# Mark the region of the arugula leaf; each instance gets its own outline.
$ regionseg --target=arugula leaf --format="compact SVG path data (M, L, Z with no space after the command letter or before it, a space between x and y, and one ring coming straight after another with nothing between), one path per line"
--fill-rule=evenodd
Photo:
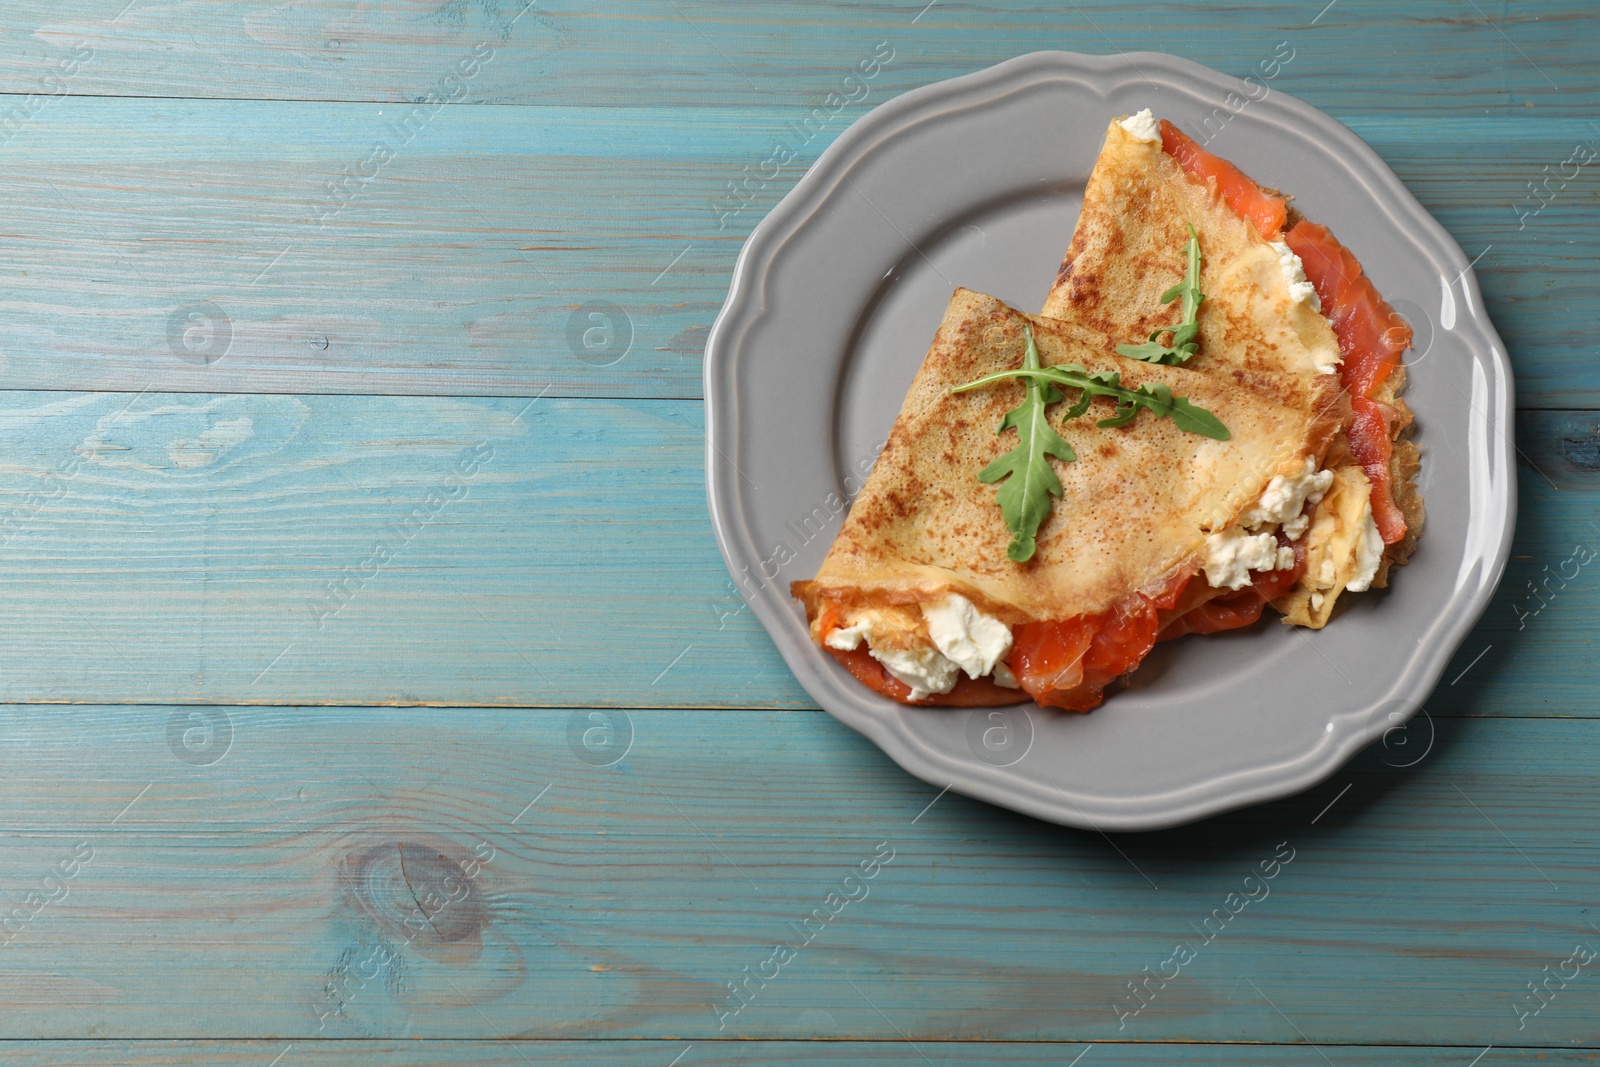
M1062 484L1049 462L1050 455L1069 463L1077 458L1073 449L1049 424L1045 407L1063 399L1063 394L1050 383L1026 377L1024 402L1004 415L996 433L1014 429L1018 435L1018 445L986 466L977 476L985 485L1005 480L996 497L1003 519L1013 536L1007 550L1009 560L1025 563L1036 551L1036 532L1051 510L1051 498L1062 496ZM1040 366L1038 352L1030 328L1025 327L1026 345L1022 371L1037 372Z
M1116 347L1116 353L1138 360L1165 365L1177 365L1186 362L1198 349L1197 311L1205 296L1198 288L1201 259L1197 235L1192 225L1188 225L1190 237L1186 250L1187 264L1185 279L1162 294L1161 300L1164 305L1181 296L1183 321L1177 326L1162 327L1152 331L1147 342L1139 344L1124 344ZM1173 335L1170 344L1164 345L1159 342L1160 335L1167 333Z
M1122 385L1118 371L1091 371L1073 363L1042 368L1031 326L1025 325L1025 348L1022 368L992 373L950 389L953 395L1005 380L1020 379L1027 390L1022 404L1006 413L996 432L1014 429L1018 434L1018 445L986 466L977 476L984 485L1006 480L995 497L1013 537L1007 549L1008 559L1024 563L1035 554L1037 530L1050 513L1052 498L1064 495L1061 482L1048 461L1052 456L1068 463L1076 460L1075 450L1049 425L1045 407L1066 399L1060 388L1080 389L1079 399L1066 410L1063 422L1085 415L1096 395L1115 399L1113 415L1096 423L1109 429L1129 424L1142 409L1173 420L1179 429L1221 441L1230 439L1230 431L1214 414L1181 397L1174 397L1166 384L1154 383L1131 389Z
M1101 427L1114 427L1124 425L1135 417L1141 407L1158 415L1171 418L1180 429L1216 440L1228 440L1231 434L1215 415L1183 398L1172 396L1169 387L1159 382L1139 387L1126 398L1119 397L1113 417L1099 422Z
M1112 416L1097 422L1098 426L1112 428L1127 425L1142 408L1158 416L1171 418L1180 429L1220 441L1230 440L1230 432L1215 415L1182 397L1174 397L1166 384L1154 383L1132 389L1122 386L1119 373L1114 371L1090 372L1078 365L1070 364L1031 369L1026 364L1020 369L996 372L952 389L951 393L959 393L997 381L1013 378L1035 381L1046 385L1080 389L1082 393L1078 402L1067 413L1074 417L1087 411L1086 400L1095 396L1106 396L1118 401Z

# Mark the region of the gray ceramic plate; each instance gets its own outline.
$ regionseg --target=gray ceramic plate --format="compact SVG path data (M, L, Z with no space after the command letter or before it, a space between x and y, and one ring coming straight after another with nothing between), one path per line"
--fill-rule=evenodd
M1106 57L1042 51L898 96L864 116L841 136L749 236L706 350L708 492L714 527L731 572L797 678L821 706L926 782L1059 823L1104 830L1160 828L1305 789L1415 712L1489 599L1507 561L1515 513L1510 364L1486 315L1466 256L1369 147L1336 120L1256 79L1245 83L1180 58L1151 52ZM1079 717L1022 705L1008 711L907 708L872 693L811 644L788 581L813 575L890 426L956 285L992 294L1025 311L1040 308L1071 231L1108 120L1144 107L1174 121L1264 184L1292 191L1305 215L1331 225L1417 332L1407 399L1416 412L1428 522L1417 553L1388 591L1348 597L1327 629L1311 634L1266 621L1246 631L1163 644L1099 710Z

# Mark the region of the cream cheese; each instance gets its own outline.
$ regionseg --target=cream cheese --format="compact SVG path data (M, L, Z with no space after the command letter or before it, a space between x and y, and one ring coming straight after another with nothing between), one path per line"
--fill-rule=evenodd
M1280 269L1285 279L1291 300L1307 303L1314 311L1321 312L1321 301L1313 286L1309 281L1304 271L1303 261L1285 242L1279 241L1268 242L1277 256Z
M975 679L992 674L996 684L1017 689L1015 678L1002 662L1012 647L1012 631L1006 624L979 611L968 599L951 592L941 602L923 606L923 618L934 646L916 645L909 648L874 648L874 616L870 609L864 610L846 625L835 629L824 639L827 647L852 652L865 641L870 655L898 680L910 687L912 700L950 692L962 670Z
M1357 592L1368 590L1380 566L1384 548L1384 544L1374 521L1369 500L1362 510L1361 531L1355 546L1355 553L1357 573L1346 585L1346 590Z
M1273 241L1269 243L1277 258L1280 270L1286 283L1290 300L1306 304L1311 310L1320 313L1322 309L1320 298L1305 274L1303 260L1283 241ZM1313 358L1318 374L1334 374L1342 360L1337 348L1316 345L1313 349Z
M862 640L866 639L870 640L870 620L862 618L848 626L836 628L825 639L825 646L842 651L852 651L858 648Z
M921 647L909 649L869 649L869 654L881 663L890 674L911 688L910 700L922 699L930 695L947 693L954 687L959 671L959 666L934 649Z
M1118 124L1131 135L1140 140L1159 143L1160 135L1158 123L1150 109L1146 108L1119 121Z
M1270 571L1294 565L1293 549L1281 549L1273 532L1252 534L1239 527L1233 527L1206 536L1207 553L1204 569L1208 583L1214 588L1240 589L1251 582L1250 571Z
M1334 475L1331 470L1316 471L1312 458L1306 456L1301 472L1287 476L1280 475L1273 477L1257 503L1246 510L1241 518L1241 524L1248 529L1254 530L1268 523L1280 523L1286 536L1292 540L1297 539L1304 533L1309 522L1309 516L1303 513L1306 503L1314 505L1320 502L1332 483Z
M999 620L981 613L967 598L951 592L940 603L923 606L923 615L930 637L941 654L958 665L971 677L975 679L991 674L1010 651L1012 644L1011 628Z
M1307 530L1311 517L1304 512L1307 505L1315 505L1321 501L1333 483L1334 473L1329 470L1316 471L1313 459L1306 457L1301 470L1293 474L1274 476L1257 502L1244 511L1238 525L1207 536L1207 556L1204 567L1208 583L1214 588L1239 589L1250 582L1249 571L1285 570L1294 567L1294 548L1279 545L1275 534L1280 528L1289 540L1298 540Z

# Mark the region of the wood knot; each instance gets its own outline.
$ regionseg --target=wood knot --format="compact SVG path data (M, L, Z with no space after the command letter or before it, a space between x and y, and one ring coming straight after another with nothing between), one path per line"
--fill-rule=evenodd
M387 842L348 852L341 864L340 881L362 912L382 927L406 941L427 944L453 944L477 935L490 919L482 891L473 878L479 865L466 856L454 857L454 846L414 841ZM463 860L473 865L470 874Z
M1567 436L1562 438L1562 451L1564 456L1573 467L1585 471L1600 471L1600 433L1592 430L1590 434L1582 436Z

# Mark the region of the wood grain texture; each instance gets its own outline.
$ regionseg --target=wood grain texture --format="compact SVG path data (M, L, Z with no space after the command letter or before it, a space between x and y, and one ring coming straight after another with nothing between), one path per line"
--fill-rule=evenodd
M1591 649L1600 599L1600 379L1588 309L1600 240L1600 169L1560 173L1577 145L1600 146L1592 3L1490 0L1402 9L1373 0L1293 5L1054 3L640 0L626 4L507 0L86 0L0 4L0 440L0 823L0 1062L71 1065L954 1064L1582 1064L1600 1060L1595 974L1552 980L1578 944L1600 948L1594 809L1600 673ZM1420 717L1306 795L1161 833L1113 838L1052 827L925 786L810 704L740 600L713 543L704 504L700 355L743 237L851 120L896 93L1037 49L1171 51L1241 76L1283 43L1295 53L1271 86L1326 109L1369 141L1468 252L1518 373L1521 519L1506 582ZM733 196L789 125L823 107L830 115L792 163ZM728 983L762 970L808 914L820 931L736 1012ZM860 88L844 80L881 40L894 56ZM1128 983L1165 971L1180 940L1199 953L1138 997ZM1293 848L1260 901L1243 876ZM883 848L894 852L869 881L844 881Z
M785 0L732 9L716 0L650 0L612 5L543 0L517 20L525 0L393 0L379 5L331 0L222 5L196 0L87 0L67 9L41 0L12 0L0 18L0 89L29 93L57 59L81 41L95 49L94 59L70 79L69 90L87 95L399 101L414 99L480 40L497 49L494 61L468 82L466 100L491 103L724 105L822 100L878 39L890 40L910 58L889 70L885 90L896 92L977 69L1024 52L1047 48L1099 53L1150 50L1180 53L1239 76L1284 39L1305 51L1285 73L1285 89L1330 109L1431 118L1530 101L1572 118L1593 117L1587 105L1600 85L1589 55L1594 11L1582 0L1397 8L1380 0L1344 0L1324 13L1325 2L1227 8L1200 0L1136 8L1110 0L1013 0L977 5L890 0L866 4Z
M130 131L125 101L66 97L55 101L0 149L0 179L11 193L0 206L6 253L0 284L5 383L14 388L244 392L510 395L700 397L702 347L744 236L865 104L843 111L769 181L752 170L803 114L791 108L444 107L409 142L392 132L411 112L388 105L176 100L140 101L140 126ZM1594 359L1583 279L1600 266L1600 218L1593 209L1600 181L1594 164L1540 205L1526 187L1592 135L1583 124L1536 110L1417 122L1336 112L1372 143L1477 262L1488 309L1510 345L1522 407L1600 407L1600 363ZM1439 329L1436 308L1410 308L1424 353ZM374 138L403 146L382 166L371 158ZM1479 165L1489 145L1498 159L1492 172ZM727 184L755 177L737 198Z
M697 1042L680 1063L764 1067L786 1064L881 1065L888 1067L988 1064L998 1067L1065 1067L1085 1051L1084 1044L968 1042L956 1043L918 1041L914 1046L901 1042ZM685 1043L637 1041L585 1042L517 1042L519 1043L405 1042L294 1043L292 1050L332 1067L380 1062L398 1067L524 1067L528 1064L592 1064L598 1067L665 1067ZM1095 1062L1126 1065L1183 1064L1198 1067L1306 1067L1388 1065L1399 1067L1460 1067L1461 1047L1324 1047L1144 1044L1094 1044ZM127 1052L79 1043L53 1042L22 1046L28 1058L11 1061L41 1066L123 1064L127 1067L233 1067L238 1064L266 1064L283 1047L269 1042L129 1043ZM1596 1054L1579 1050L1531 1050L1496 1046L1494 1064L1509 1067L1576 1067L1597 1062Z
M687 135L668 153L657 124L638 112L451 108L442 111L370 181L344 177L370 162L374 137L403 141L392 131L410 112L393 106L172 101L147 102L141 135L129 137L121 101L62 99L0 152L0 177L23 198L0 210L8 241L6 370L10 384L57 388L454 394L699 396L700 352L738 243L732 234L709 235L712 164L689 165L707 176L676 190L662 180L707 138ZM685 231L700 239L700 257L662 274L689 244ZM622 304L609 320L590 322L583 307ZM47 168L75 150L91 153L56 175ZM711 251L720 245L716 281L704 276Z
M349 1067L379 1063L401 1067L518 1067L571 1064L598 1067L668 1067L679 1053L684 1067L723 1065L755 1067L808 1064L901 1067L984 1064L999 1067L1067 1067L1089 1047L1082 1043L781 1041L701 1041L692 1043L644 1040L580 1041L301 1041L290 1042L255 1041L0 1042L6 1062L45 1067L272 1067L271 1058L286 1050L282 1064L310 1062L328 1067ZM1212 1067L1462 1067L1461 1047L1224 1045L1104 1043L1093 1045L1094 1064L1178 1064ZM1496 1048L1494 1067L1579 1067L1600 1062L1600 1054L1582 1050Z
M9 701L424 704L669 707L812 707L730 580L712 537L704 501L702 416L698 402L473 398L15 393L0 393L0 430L9 442L0 473L0 696ZM1461 685L1441 687L1430 706L1437 714L1595 714L1600 665L1584 653L1600 598L1596 504L1600 494L1592 416L1583 412L1523 412L1522 451L1558 484L1529 466L1522 471L1522 518L1507 579L1446 679L1492 644Z
M609 691L608 700L659 705L805 703L765 637L717 617L740 607L710 535L703 490L701 412L695 402L0 393L0 425L11 443L0 469L1 625L14 637L0 648L0 689L11 700L165 701L195 697L247 703L365 702L568 705Z
M1585 972L1519 1030L1515 1006L1580 943L1593 947L1597 833L1588 809L1600 723L1570 719L1419 720L1408 745L1378 746L1310 793L1168 832L1108 837L1053 827L936 790L904 774L866 741L819 712L678 712L594 722L586 710L33 707L0 708L6 855L4 1037L369 1038L761 1038L1458 1044L1548 1046L1595 1044L1600 986ZM1139 1010L1127 984L1159 970L1180 941L1197 954ZM729 988L748 969L773 976L729 1019ZM781 941L798 952L777 970L763 966ZM30 917L29 892L57 896ZM805 943L794 928L816 910L813 926ZM76 873L50 879L76 853Z

